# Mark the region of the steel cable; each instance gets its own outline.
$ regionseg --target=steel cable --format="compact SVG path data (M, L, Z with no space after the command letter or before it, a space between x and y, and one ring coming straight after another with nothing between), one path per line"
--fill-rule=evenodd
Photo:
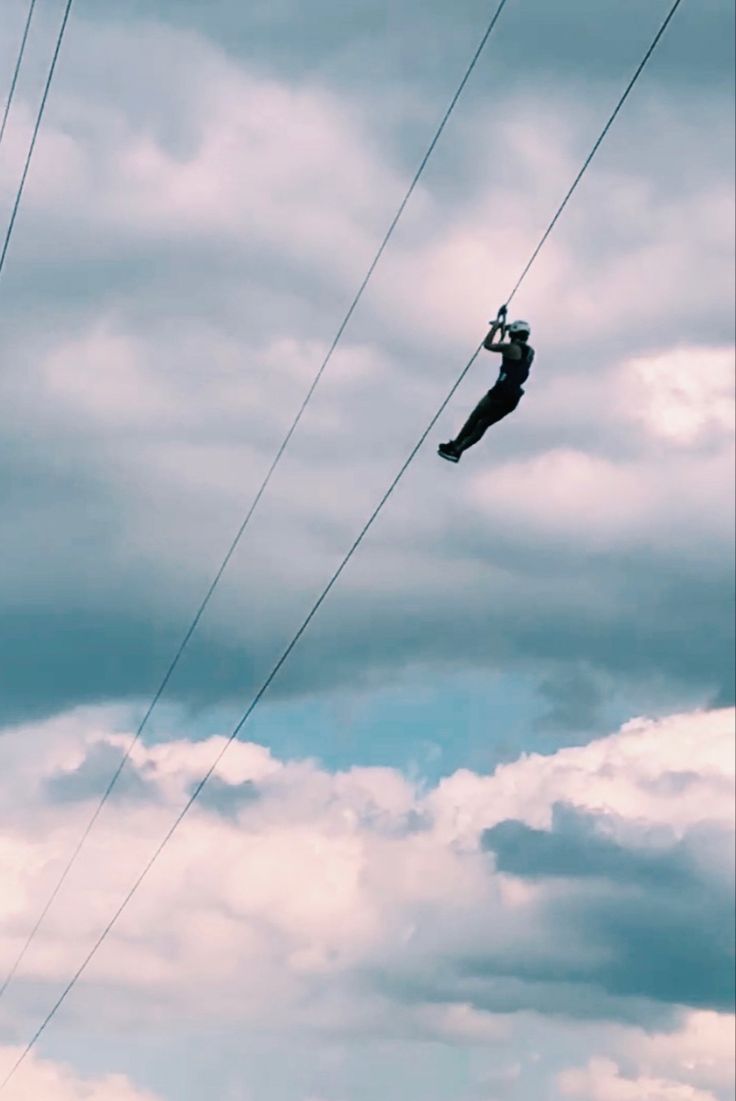
M72 7L73 0L67 0L65 8L40 106L37 115L32 136L3 244L0 254L0 275L2 275L10 243L15 226L20 205L27 179L46 107L50 90Z
M31 0L26 21L12 78L9 92L0 124L0 147L5 134L7 123L14 97L28 39L36 3L36 0Z

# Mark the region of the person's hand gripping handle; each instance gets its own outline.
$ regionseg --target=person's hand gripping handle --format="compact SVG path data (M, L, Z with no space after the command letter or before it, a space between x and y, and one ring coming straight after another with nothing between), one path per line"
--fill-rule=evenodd
M504 303L499 309L495 320L489 322L491 329L485 342L492 342L499 329L501 333L501 340L505 339L508 308Z

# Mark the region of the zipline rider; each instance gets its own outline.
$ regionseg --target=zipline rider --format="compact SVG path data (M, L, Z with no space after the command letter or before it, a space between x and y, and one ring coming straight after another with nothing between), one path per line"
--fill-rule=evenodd
M488 428L515 410L524 394L523 386L529 375L534 356L534 350L528 343L531 328L528 322L520 320L513 322L506 328L507 307L502 305L482 345L488 351L500 353L503 357L499 376L495 384L480 401L455 439L439 445L438 454L448 461L457 463L463 452L480 440ZM502 340L497 343L495 337L500 329ZM507 332L509 337L507 342L503 338Z

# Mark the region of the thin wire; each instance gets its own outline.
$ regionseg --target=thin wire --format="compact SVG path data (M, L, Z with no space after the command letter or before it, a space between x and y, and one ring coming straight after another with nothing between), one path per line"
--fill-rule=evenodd
M604 128L562 202L558 210L522 272L507 300L507 305L511 302L547 240L603 141L646 65L682 1L675 0L642 60L629 82Z
M281 669L366 535L474 362L481 349L480 345L467 364L435 415L412 450L328 583L246 710L209 768L197 784L186 803L108 923L26 1047L0 1085L1 1092L34 1046L116 923L219 764L226 751L236 738Z
M36 0L31 0L23 34L7 100L4 110L2 121L0 124L0 145L2 144L10 111L14 97L31 25L36 3Z
M37 1042L105 940L212 775L232 743L236 739L292 652L326 598L360 545L472 366L482 347L482 343L475 351L417 442L306 617L210 766L194 789L189 799L180 812L119 906L23 1051L0 1084L1 1093ZM563 201L542 240L546 240L580 179L580 174L575 184ZM608 130L620 107L645 66L640 67L603 131ZM654 41L655 47L681 0L676 0ZM529 263L509 298L513 296L530 269ZM650 48L645 57L645 64L654 50ZM600 145L600 139L594 149Z
M206 593L133 737L47 901L0 988L0 999L14 977L39 929L63 885L99 816L168 684L212 597L287 447L388 244L494 28L508 0L501 0L492 19L483 36L412 180L367 271L308 390L300 408L290 426L259 488Z
M73 0L67 0L65 9L42 98L36 120L32 137L3 245L0 255L0 275L2 274L25 186L48 98L55 71L71 10Z

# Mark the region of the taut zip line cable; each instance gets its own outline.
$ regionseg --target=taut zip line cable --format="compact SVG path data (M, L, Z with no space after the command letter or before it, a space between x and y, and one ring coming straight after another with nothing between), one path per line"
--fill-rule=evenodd
M217 767L232 743L236 739L292 652L355 553L477 358L482 348L481 343L469 360L411 451L325 587L206 772L194 788L190 797L66 986L0 1085L2 1091L35 1045L91 961L142 883ZM586 171L602 141L627 98L682 1L675 0L644 58L626 88L593 148L533 254L536 258ZM513 297L530 269L532 263L527 263L507 302Z
M0 125L0 146L4 137L10 110L12 105L23 60L36 3L36 0L31 0L24 29L8 96Z
M11 239L15 225L22 197L43 118L49 94L70 14L73 0L67 0L51 63L40 106L37 115L31 140L2 248L0 255L0 275L2 275Z
M301 404L250 506L182 640L134 735L48 899L9 971L0 987L0 999L10 984L48 912L64 883L140 737L166 688L208 605L302 417L387 246L407 205L508 0L501 0L434 135L373 259Z

